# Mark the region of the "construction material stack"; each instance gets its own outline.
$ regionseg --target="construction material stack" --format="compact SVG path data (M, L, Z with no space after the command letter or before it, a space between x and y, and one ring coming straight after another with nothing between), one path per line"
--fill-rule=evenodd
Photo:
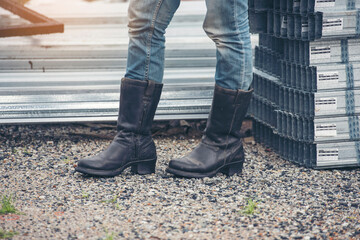
M256 141L261 142L275 150L285 159L312 168L332 168L360 166L360 38L360 0L249 0L249 15L252 33L259 33L259 44L255 49L255 65L253 86L254 90L254 96L249 111L254 120L254 133Z

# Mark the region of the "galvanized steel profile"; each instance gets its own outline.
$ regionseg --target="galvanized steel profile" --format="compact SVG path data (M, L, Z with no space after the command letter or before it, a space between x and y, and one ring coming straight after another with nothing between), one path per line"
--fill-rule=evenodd
M316 168L331 168L360 166L360 74L359 67L360 35L359 0L279 0L267 1L251 0L249 12L252 20L252 30L259 32L259 45L255 50L255 67L253 87L255 95L251 104L250 111L254 119L254 133L257 140L266 144L278 151L284 158L304 166Z

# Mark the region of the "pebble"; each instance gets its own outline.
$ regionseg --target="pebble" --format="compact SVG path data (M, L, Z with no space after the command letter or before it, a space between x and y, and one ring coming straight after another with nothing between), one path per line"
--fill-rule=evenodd
M360 239L360 212L359 205L360 183L360 169L319 170L305 169L284 160L264 146L250 142L244 145L246 156L243 174L229 177L219 173L214 178L194 179L177 178L165 172L170 159L183 156L199 143L200 137L193 138L184 134L172 136L155 136L158 154L157 170L155 174L142 176L133 174L127 169L120 175L113 178L98 178L88 177L73 171L78 159L95 154L106 148L111 142L106 139L76 135L77 132L90 132L110 136L115 134L115 130L89 127L85 125L68 124L0 126L0 195L12 195L16 198L15 206L21 213L16 221L14 217L0 218L0 229L11 230L18 232L14 239L105 239L111 235L116 239L308 239ZM246 214L244 210L250 199L258 203L253 214Z

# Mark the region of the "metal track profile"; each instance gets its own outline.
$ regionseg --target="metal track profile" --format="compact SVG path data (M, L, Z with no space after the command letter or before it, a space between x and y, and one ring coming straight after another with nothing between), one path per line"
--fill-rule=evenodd
M360 47L359 49L360 40L348 39L350 40L337 40L331 41L311 42L291 41L285 40L283 43L284 50L280 52L275 51L263 46L255 46L255 67L270 74L280 77L285 81L284 77L288 74L287 81L295 81L295 78L303 79L310 74L316 74L316 70L315 67L319 66L320 68L325 65L347 64L347 71L357 71L356 63L355 63L354 67L352 62L360 62ZM307 90L317 88L309 83L305 86ZM356 81L357 75L354 79L349 79L352 81ZM301 84L298 80L297 84ZM312 84L316 84L314 81ZM302 86L296 86L297 88Z
M300 7L300 12L305 14L309 12L319 12L317 11L324 12L329 11L330 8L331 10L332 11L337 11L352 10L360 7L360 1L358 0L306 0L301 0ZM291 2L291 1L288 0L286 1ZM281 1L285 1L287 0L283 0Z
M107 71L105 72L77 72L59 73L55 72L41 73L3 73L0 83L0 124L11 123L69 122L78 121L116 121L118 112L120 77L125 73L117 71ZM163 93L154 119L160 120L173 119L189 119L206 118L210 108L214 84L212 79L214 70L210 68L196 71L189 69L173 69L166 71L165 76Z
M316 142L339 141L352 140L356 139L360 141L359 128L358 124L360 120L358 116L339 116L335 117L311 118L304 117L304 116L284 111L278 109L276 105L255 95L252 100L250 114L259 122L271 128L281 136L289 138L297 141L308 142Z
M347 116L328 118L315 119L309 118L305 118L301 116L283 111L277 110L277 123L276 130L279 135L285 137L298 141L314 143L325 142L333 142L355 140L360 140L359 134L354 134L352 133L358 131L358 126L353 129L349 129L350 121L359 122L359 116Z
M249 14L251 29L252 33L267 33L274 36L292 39L311 40L340 36L347 37L351 35L357 36L359 33L358 23L359 19L359 15L357 10L360 6L360 0L272 0L268 1L254 0L249 0Z
M284 158L295 163L309 167L316 168L324 168L360 166L360 125L359 108L355 107L358 96L360 96L359 90L325 91L315 93L303 92L309 96L306 103L300 103L305 99L297 98L294 89L289 100L281 97L280 89L285 88L278 78L257 70L255 70L253 86L256 90L251 103L249 112L254 117L254 134L257 141L260 141L271 147L276 151ZM284 107L284 103L294 106L285 110L278 110ZM302 111L295 115L296 107L303 105ZM305 111L309 116L309 111L314 113L317 117L306 117ZM336 110L331 106L343 106ZM338 101L338 97L342 99L340 104ZM315 111L316 105L321 107ZM335 151L333 157L331 151Z
M360 14L358 10L350 10L343 12L319 12L308 14L304 16L297 14L292 14L268 11L268 15L267 28L267 33L281 38L301 40L305 41L319 39L325 39L337 37L354 37L359 35L358 23Z
M360 166L360 65L359 12L360 0L277 0L269 1L249 0L249 12L256 31L262 32L259 36L259 46L255 47L254 96L250 105L249 112L254 120L254 138L272 148L284 158L295 163L308 167L317 168L349 167Z
M257 95L253 95L248 112L249 112L250 116L257 120L258 121L274 130L276 130L277 126L277 118L276 111L278 110L278 106L272 102Z
M340 142L318 143L313 143L297 141L293 139L281 136L270 127L258 121L254 121L253 129L254 131L255 140L260 141L280 154L285 159L294 163L307 167L316 168L314 169L349 167L356 167L360 166L360 141L346 141Z
M360 153L359 154L360 147L360 141L353 141L351 142L346 142L318 144L316 146L316 166L319 168L331 166L334 167L340 167L344 165L351 166L357 166L360 162L360 157L359 159Z
M307 66L294 63L290 63L286 61L281 61L281 69L279 78L284 86L300 90L314 92L328 91L336 89L341 90L348 89L351 85L353 89L354 88L360 88L360 64L356 62L352 63L342 64L327 64L323 65Z
M360 89L344 89L340 90L334 89L326 91L314 92L310 92L296 89L284 86L278 79L260 71L256 70L254 72L254 78L253 85L256 90L255 96L259 98L264 99L273 103L281 110L301 115L305 117L312 117L317 118L329 116L339 116L348 114L350 110L356 114L360 112Z
M267 1L261 0L249 0L249 9L259 12L268 10L272 10L281 12L296 13L306 14L315 12L322 11L322 12L331 10L332 11L341 11L354 9L359 8L360 4L360 0L271 0Z
M1 7L31 22L31 24L17 26L5 27L0 28L0 37L23 36L34 35L39 34L60 33L64 32L64 24L58 22L34 11L12 0L0 0L0 7Z

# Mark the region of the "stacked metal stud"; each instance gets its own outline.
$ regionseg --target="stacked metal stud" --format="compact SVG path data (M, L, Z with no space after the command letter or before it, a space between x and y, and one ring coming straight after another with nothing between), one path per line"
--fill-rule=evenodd
M256 141L261 142L277 151L283 158L301 165L314 168L331 168L360 166L360 10L360 0L249 0L249 15L252 33L259 33L259 44L255 49L254 93L249 112L254 120L254 133Z

